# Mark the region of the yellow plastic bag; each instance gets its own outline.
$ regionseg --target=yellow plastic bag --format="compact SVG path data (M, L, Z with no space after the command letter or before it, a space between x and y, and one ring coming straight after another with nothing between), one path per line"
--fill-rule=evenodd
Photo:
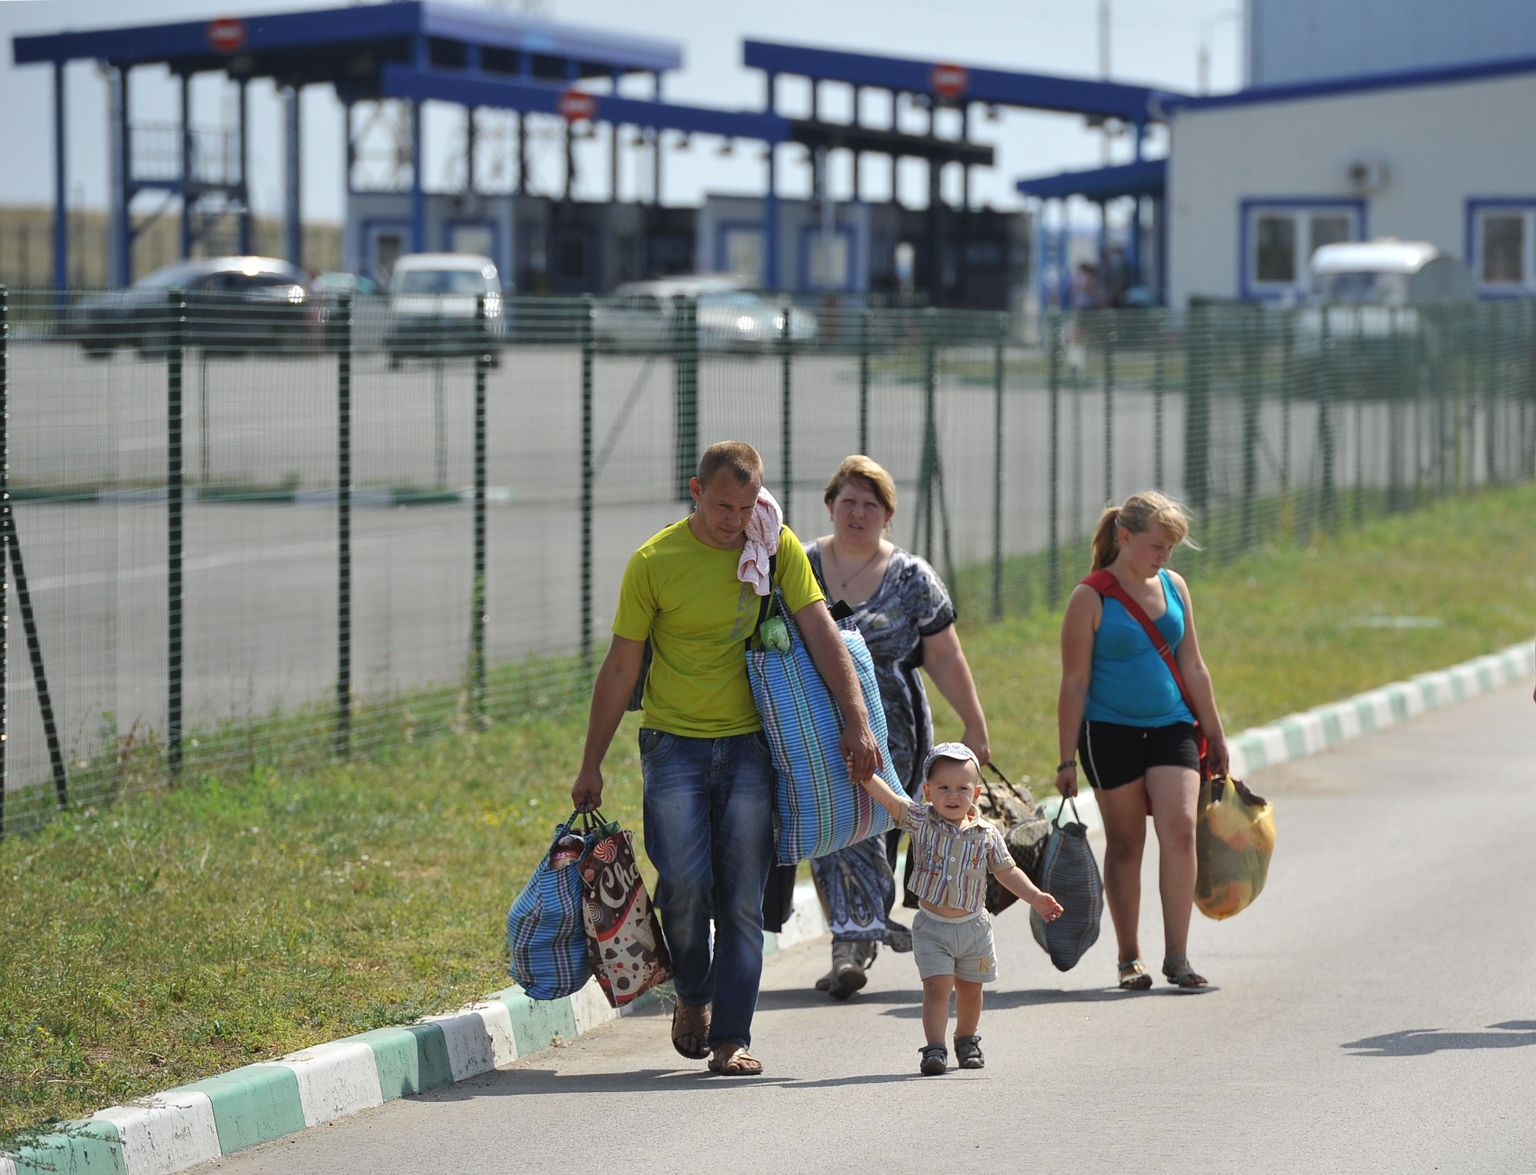
M1203 914L1218 921L1233 916L1251 904L1263 890L1275 840L1274 811L1264 799L1253 794L1242 782L1229 777L1202 780L1196 829L1197 877L1194 902Z

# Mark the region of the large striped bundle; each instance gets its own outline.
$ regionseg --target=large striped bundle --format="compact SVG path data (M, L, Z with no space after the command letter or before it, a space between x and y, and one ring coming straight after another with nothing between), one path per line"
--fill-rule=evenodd
M593 839L589 819L587 833L575 832L576 814L558 828L550 846L525 887L510 907L507 920L511 975L534 1000L553 1000L579 991L592 975L584 923L582 879L576 861L589 850ZM558 842L574 832L584 840L580 853L556 862L552 859Z
M840 750L841 714L777 591L774 604L790 632L790 651L750 650L746 654L749 679L776 769L777 856L782 865L828 854L893 827L890 815L851 779ZM857 673L873 733L885 764L890 764L885 717L870 653L853 620L843 620L838 626Z

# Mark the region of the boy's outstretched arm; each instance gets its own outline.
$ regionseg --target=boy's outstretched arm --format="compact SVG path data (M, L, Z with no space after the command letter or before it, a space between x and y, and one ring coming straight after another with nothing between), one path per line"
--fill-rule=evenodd
M898 793L878 774L873 774L866 780L858 781L876 802L886 809L893 819L899 823L909 803L908 797Z
M994 875L1001 885L1025 901L1048 922L1061 916L1063 908L1052 895L1039 889L1017 865L1013 864L1004 869L995 871Z

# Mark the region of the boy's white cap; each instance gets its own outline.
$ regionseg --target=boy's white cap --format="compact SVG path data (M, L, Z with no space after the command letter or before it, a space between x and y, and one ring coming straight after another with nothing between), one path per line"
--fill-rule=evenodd
M977 756L971 748L962 742L954 741L937 743L929 752L924 762L923 771L924 780L928 777L935 759L944 758L959 761L970 761L980 774L981 765Z

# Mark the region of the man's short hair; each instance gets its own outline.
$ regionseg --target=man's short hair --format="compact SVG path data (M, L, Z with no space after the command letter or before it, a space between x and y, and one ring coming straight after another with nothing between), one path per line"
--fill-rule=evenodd
M757 450L748 443L737 441L722 441L711 445L700 459L697 474L700 485L708 485L716 473L722 469L728 469L740 484L746 485L755 480L761 483L764 471L762 459Z

